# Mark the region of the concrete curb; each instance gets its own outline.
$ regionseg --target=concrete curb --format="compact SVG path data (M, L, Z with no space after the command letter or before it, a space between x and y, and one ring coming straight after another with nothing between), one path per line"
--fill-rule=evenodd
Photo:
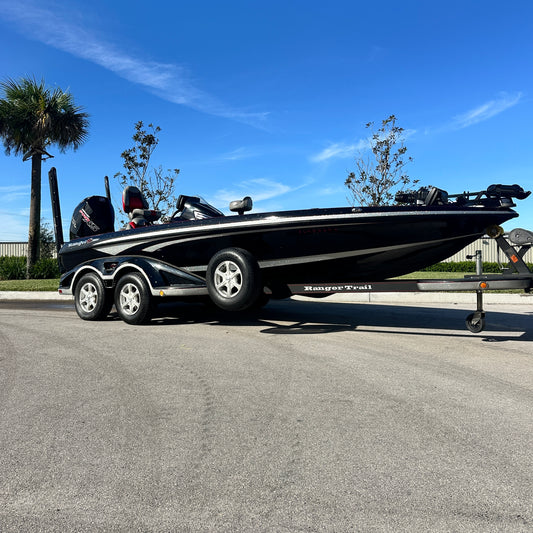
M74 298L71 296L65 296L53 291L0 291L0 301L29 301L33 300L46 301L68 301Z
M439 304L443 303L456 304L475 304L476 296L474 292L458 293L444 292L361 292L351 294L345 293L333 294L320 299L303 296L293 296L296 300L320 302L318 301L346 303L402 303L406 304L431 303ZM36 291L32 292L16 291L0 291L0 301L30 301L34 300L45 301L59 301L66 302L74 300L72 296L61 295L55 292ZM533 305L533 294L520 293L522 294L496 293L486 292L483 296L484 305L506 304Z

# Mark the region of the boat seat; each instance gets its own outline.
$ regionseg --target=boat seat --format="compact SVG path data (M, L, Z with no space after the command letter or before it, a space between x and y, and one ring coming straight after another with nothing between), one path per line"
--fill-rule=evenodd
M161 211L157 210L150 210L148 203L140 190L134 186L127 186L124 190L122 195L123 209L128 216L130 220L129 224L130 228L136 228L151 225L161 217Z
M246 196L241 200L237 200L230 202L229 207L230 211L235 212L242 216L245 212L252 210L253 204L252 197Z

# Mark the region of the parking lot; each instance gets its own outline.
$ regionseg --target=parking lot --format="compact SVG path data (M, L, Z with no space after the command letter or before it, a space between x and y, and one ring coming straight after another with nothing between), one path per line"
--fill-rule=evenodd
M79 320L70 302L0 302L0 531L457 531L530 531L532 527L533 313L531 306L502 305L488 309L486 330L477 336L465 330L464 319L473 305L394 304L305 301L275 301L253 315L226 315L198 305L164 305L149 326L129 326L114 317L100 323Z

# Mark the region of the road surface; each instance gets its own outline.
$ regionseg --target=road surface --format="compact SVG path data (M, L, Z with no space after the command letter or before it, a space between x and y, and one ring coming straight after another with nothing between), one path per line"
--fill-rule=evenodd
M349 531L530 531L533 527L532 415L533 411L533 310L528 306L504 306L489 310L486 331L475 336L463 327L470 306L439 307L287 301L274 303L252 316L227 316L197 305L166 306L149 326L129 326L114 317L102 322L84 322L77 317L70 303L0 302L0 531L248 531L252 532Z

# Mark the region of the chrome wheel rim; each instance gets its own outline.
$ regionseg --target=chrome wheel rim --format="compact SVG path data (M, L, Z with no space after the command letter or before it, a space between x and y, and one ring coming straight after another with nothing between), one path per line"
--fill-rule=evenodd
M243 283L243 278L241 270L237 264L232 261L227 260L220 263L216 268L214 274L214 282L217 292L222 296L228 298L235 297L241 290Z
M131 283L126 283L122 288L119 296L120 306L123 312L127 315L133 315L138 312L141 304L141 295L138 288L135 284Z
M96 307L98 300L98 294L97 289L95 285L91 283L84 283L80 289L79 298L79 304L84 312L89 313L93 311Z

